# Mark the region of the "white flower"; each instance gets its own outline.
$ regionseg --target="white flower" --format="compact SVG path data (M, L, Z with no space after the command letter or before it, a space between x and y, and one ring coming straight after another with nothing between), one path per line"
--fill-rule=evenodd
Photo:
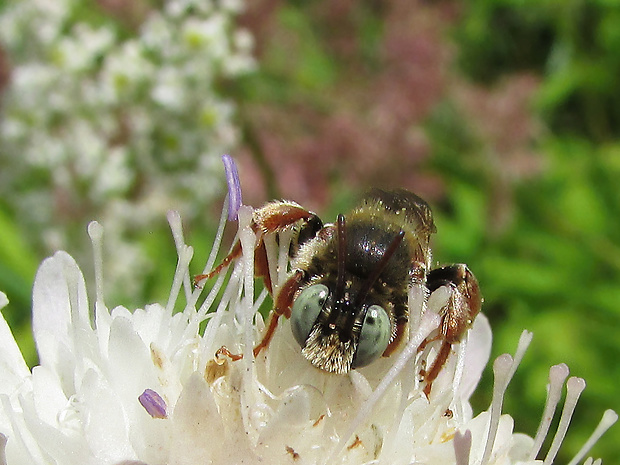
M513 418L500 412L504 393L532 336L524 331L514 358L506 354L494 361L495 391L489 410L474 417L468 401L490 354L491 332L485 316L479 315L466 340L458 345L434 385L430 400L422 393L419 375L423 359L433 356L434 348L417 353L418 344L438 325L437 309L444 303L441 288L428 297L423 288L414 286L410 292L411 330L406 347L401 352L343 376L320 371L305 360L291 334L289 322L283 318L268 349L254 359L251 350L265 326L257 310L267 293L255 297L253 255L256 237L250 226L251 207L241 207L238 212L243 257L230 270L215 279L206 297L192 287L188 266L193 250L184 243L179 214L169 214L179 258L168 302L130 311L123 307L107 308L102 291L102 228L94 222L89 228L95 251L96 296L94 305L89 304L84 279L75 261L63 251L44 261L37 274L33 292L33 328L41 364L29 371L4 320L0 318L0 465L242 464L391 464L466 465L543 464L535 458L549 426L545 419L535 439L513 431ZM266 241L273 282L280 286L286 277L290 235L281 234L279 247L271 236ZM568 380L568 396L556 438L544 463L552 463L584 382L579 377ZM551 369L548 405L543 416L550 421L569 370L563 364ZM223 346L244 357L237 361L214 354ZM593 441L618 417L608 411ZM207 268L212 269L224 224L225 214ZM591 444L571 464L581 461ZM0 293L0 308L8 302ZM178 297L183 289L183 304Z

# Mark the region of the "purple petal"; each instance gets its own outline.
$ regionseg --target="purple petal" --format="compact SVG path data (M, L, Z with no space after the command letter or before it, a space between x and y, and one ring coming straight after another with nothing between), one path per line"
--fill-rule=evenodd
M222 158L225 170L229 196L228 219L232 221L237 219L237 213L242 204L242 198L241 189L237 167L233 159L228 155L223 155Z
M146 389L138 398L140 403L151 417L156 418L162 419L167 417L167 407L165 402L158 393L150 389Z

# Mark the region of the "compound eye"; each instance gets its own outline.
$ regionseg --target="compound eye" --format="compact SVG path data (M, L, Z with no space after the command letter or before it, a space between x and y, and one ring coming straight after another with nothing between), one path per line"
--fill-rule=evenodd
M388 346L392 332L390 320L384 308L378 305L371 305L367 310L360 334L358 345L353 363L354 368L364 366L369 364L381 356Z
M329 288L322 284L315 284L304 289L295 300L292 307L291 322L291 326L293 334L297 342L303 347L326 301L329 294Z

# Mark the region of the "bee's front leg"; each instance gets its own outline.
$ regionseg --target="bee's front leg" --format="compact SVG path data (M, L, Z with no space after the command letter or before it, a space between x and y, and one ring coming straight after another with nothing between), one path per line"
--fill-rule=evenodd
M270 279L266 252L263 237L266 234L279 232L296 223L301 223L295 242L307 240L315 235L323 226L321 221L316 214L305 209L294 202L280 201L274 201L254 211L251 224L252 229L257 235L255 250L255 275L264 279L267 289L272 293L272 284ZM230 252L217 267L208 273L194 276L194 285L198 285L202 280L209 279L218 274L234 260L240 257L242 252L241 243L237 241Z
M442 339L442 344L436 357L431 367L425 374L426 385L424 391L428 399L431 391L432 384L445 364L450 353L452 345L461 341L467 330L471 327L476 316L481 309L482 299L478 283L472 272L463 264L457 264L431 270L427 277L427 286L431 292L442 286L447 286L449 290L448 302L440 311L441 321L439 329L439 335L423 342L422 347L433 340Z
M281 287L276 299L274 308L269 317L269 322L261 340L253 349L253 354L255 358L263 349L267 348L276 330L279 318L283 315L289 319L291 315L291 309L296 295L298 291L307 281L305 273L300 270L296 270L292 275ZM227 347L223 346L216 352L216 358L226 356L235 361L239 360L243 358L243 354L233 354Z
M276 329L279 317L283 315L287 318L291 318L291 309L296 295L299 290L305 284L307 280L304 272L300 270L296 270L293 274L282 286L276 298L274 308L269 317L269 323L265 332L259 344L254 347L253 351L255 358L260 352L260 351L268 346Z

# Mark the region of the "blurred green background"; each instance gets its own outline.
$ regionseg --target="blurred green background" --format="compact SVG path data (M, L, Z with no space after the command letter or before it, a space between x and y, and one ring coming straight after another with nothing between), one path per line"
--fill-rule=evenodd
M240 74L226 73L213 80L213 94L234 106L232 122L238 137L227 146L239 165L245 203L257 206L272 198L290 198L320 213L325 220L349 209L369 186L402 186L423 196L434 208L438 232L434 238L435 260L440 263L466 262L477 276L485 298L483 310L491 322L495 336L493 354L513 353L522 329L534 331L534 340L510 387L504 410L515 417L516 430L534 435L543 409L548 366L563 362L588 382L557 463L566 463L582 445L606 408L620 409L617 387L620 383L620 77L620 3L607 0L371 1L335 0L331 2L260 0L246 3L234 16L230 28L250 32L256 68ZM0 198L0 287L12 302L4 312L31 363L36 360L29 329L30 293L37 264L52 251L12 196ZM133 306L166 297L176 258L163 215L123 233L122 239L138 246L147 258L134 275L132 291L108 288L108 301ZM86 21L115 28L123 38L131 38L153 12L167 9L166 1L99 1L74 9L69 21ZM208 251L222 199L223 183L215 185L184 218L190 243L196 246L196 273ZM100 217L97 201L53 216L51 222L70 224L68 252L82 257L82 268L89 269L86 222ZM620 461L617 426L600 441L593 453L611 464ZM3 94L10 95L12 78L21 56L5 47L0 64ZM475 409L485 409L490 399L491 377L488 372L474 400ZM8 178L19 160L3 146L0 152L0 168ZM148 172L135 176L124 198L131 203L138 196ZM179 195L185 204L193 202L190 191L167 196L167 205L174 209ZM223 179L218 156L211 155L214 176ZM27 190L38 178L20 178L19 187Z

